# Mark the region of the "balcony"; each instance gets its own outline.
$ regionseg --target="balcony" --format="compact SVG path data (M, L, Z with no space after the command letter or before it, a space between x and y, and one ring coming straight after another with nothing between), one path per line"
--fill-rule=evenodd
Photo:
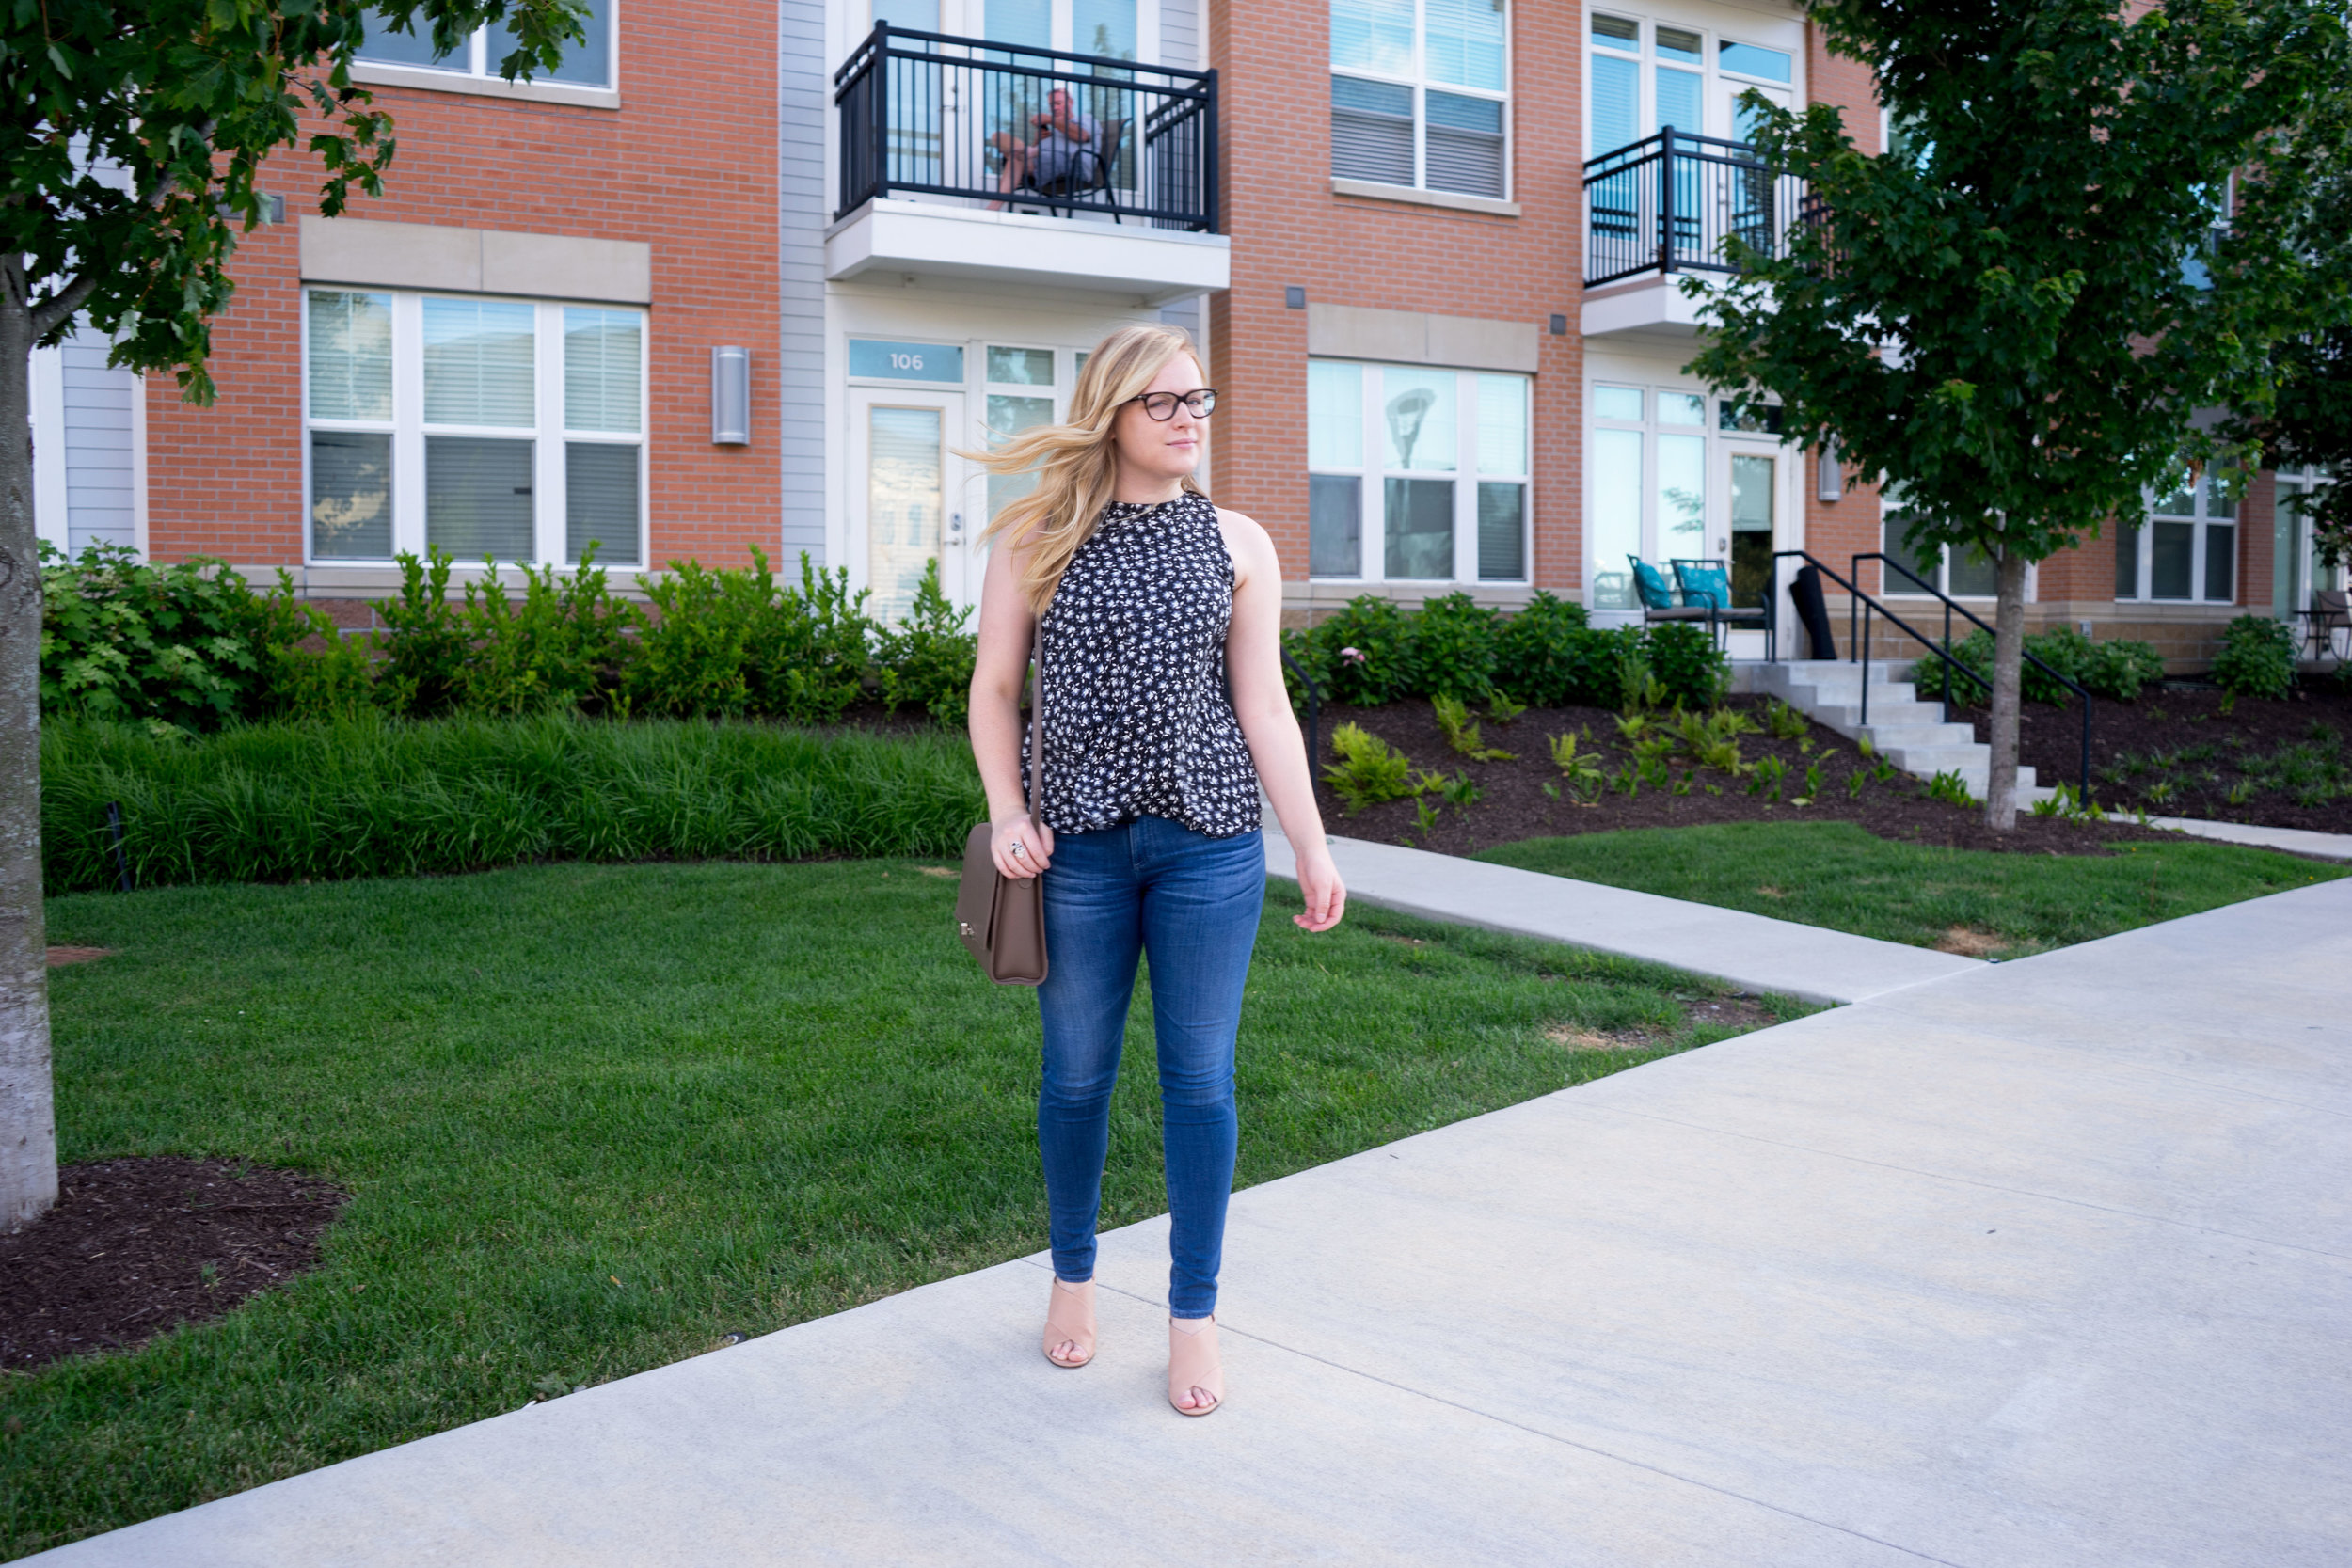
M1767 254L1779 254L1804 204L1804 182L1773 171L1742 143L1668 130L1590 160L1584 166L1586 259L1581 328L1586 337L1620 335L1688 339L1698 332L1696 304L1678 286L1682 276L1734 273L1738 268L1725 252L1733 237Z
M1228 241L1216 231L1216 74L903 29L881 23L835 74L840 202L825 245L830 278L908 274L1129 295L1150 304L1229 286ZM1090 121L1095 134L1059 158L1037 156L1037 117L1052 112L1057 95L1068 112Z

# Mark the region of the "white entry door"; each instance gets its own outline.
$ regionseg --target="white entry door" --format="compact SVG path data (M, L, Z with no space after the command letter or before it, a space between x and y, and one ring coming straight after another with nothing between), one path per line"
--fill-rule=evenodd
M905 617L930 563L938 562L943 592L958 607L975 603L981 583L968 541L977 518L967 518L966 467L949 449L966 443L961 393L855 388L851 392L852 451L850 513L853 570L870 592L866 613L893 623Z

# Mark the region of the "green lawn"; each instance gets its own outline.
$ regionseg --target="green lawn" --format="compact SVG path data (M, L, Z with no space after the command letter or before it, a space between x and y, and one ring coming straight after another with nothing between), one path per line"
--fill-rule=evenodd
M1484 850L1475 858L1907 943L2010 958L2060 946L2347 874L2344 868L2274 852L2198 840L2120 844L2112 857L2039 855L1945 848L1886 841L1847 822L1725 824L1606 832L1524 841Z
M1037 1020L1029 993L989 987L950 934L953 882L906 860L787 864L554 865L457 878L178 889L53 899L49 940L119 951L52 974L62 1141L68 1161L165 1152L275 1162L326 1175L355 1194L319 1271L220 1320L142 1348L0 1379L0 1557L14 1556L524 1404L538 1379L591 1384L708 1350L728 1330L764 1331L1041 1247L1044 1208L1032 1135ZM1339 932L1310 938L1287 923L1296 897L1276 884L1241 1038L1242 1182L1256 1182L1720 1037L1724 1028L1686 1022L1680 1003L1718 989L1670 971L1358 909ZM1157 1117L1146 1044L1117 1100L1106 1226L1161 1212ZM1647 1050L1571 1050L1546 1036L1559 1028L1654 1035ZM1148 1002L1138 999L1131 1040L1149 1042Z

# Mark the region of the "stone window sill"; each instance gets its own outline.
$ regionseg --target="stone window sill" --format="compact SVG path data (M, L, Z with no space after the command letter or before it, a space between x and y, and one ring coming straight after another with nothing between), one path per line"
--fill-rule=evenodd
M355 63L350 69L351 81L363 86L406 87L510 101L555 103L600 109L618 109L623 105L618 90L547 82L508 82L501 78L385 64Z
M1412 205L1516 218L1521 214L1518 202L1358 180L1334 177L1330 182L1334 195L1369 198Z

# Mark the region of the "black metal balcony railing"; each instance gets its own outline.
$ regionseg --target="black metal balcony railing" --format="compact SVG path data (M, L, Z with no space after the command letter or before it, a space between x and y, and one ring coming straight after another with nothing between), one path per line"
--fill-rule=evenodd
M1725 245L1735 236L1766 254L1780 254L1791 224L1801 219L1804 182L1792 176L1777 174L1742 143L1667 130L1585 162L1586 286L1597 286L1649 272L1736 271Z
M920 194L1073 215L1083 213L1160 228L1214 232L1216 227L1216 72L1194 71L878 25L834 76L840 134L840 217L880 196ZM1056 91L1095 123L1096 136L1055 167L1028 156L1041 135L1033 118L1047 113Z

